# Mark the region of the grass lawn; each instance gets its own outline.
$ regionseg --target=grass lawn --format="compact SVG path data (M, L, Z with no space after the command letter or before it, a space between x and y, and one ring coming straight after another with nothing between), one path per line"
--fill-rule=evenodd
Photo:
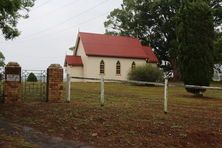
M57 103L52 104L41 102L29 102L14 105L0 104L0 116L1 116L12 122L32 127L49 135L62 137L66 139L78 141L89 144L96 147L202 147L222 147L222 91L218 91L210 90L205 93L203 98L194 97L190 94L180 87L173 87L169 88L169 114L163 114L163 87L156 87L134 86L126 84L105 83L105 106L100 108L99 97L99 83L73 83L72 88L71 103Z

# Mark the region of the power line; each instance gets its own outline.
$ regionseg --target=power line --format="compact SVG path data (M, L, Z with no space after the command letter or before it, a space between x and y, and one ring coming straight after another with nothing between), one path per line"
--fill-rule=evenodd
M67 30L72 29L75 27L78 27L79 25L83 25L88 23L101 17L105 15L108 15L106 14L110 12L104 12L106 13L102 13L101 15L90 18L77 24L75 24L70 27L68 27L64 29L54 32L48 33L49 34L53 34L51 33L55 34L53 33L59 33Z
M28 55L24 55L21 57L28 58L33 58L46 59L51 59L64 58L66 56L61 56L49 57L51 56L46 57L34 56Z
M94 9L106 2L110 0L105 0L101 2L94 6L89 8L78 14L70 17L64 21L53 26L51 26L35 33L28 35L30 36L24 37L26 38L32 36L37 35L41 33L48 32L48 31L57 27L64 24L69 21L73 19L74 18L78 17L85 13Z
M52 10L46 13L44 13L44 16L46 16L50 14L59 9L66 8L64 7L72 6L72 4L74 4L80 1L81 0L75 0L77 1L73 1L69 3L67 3ZM41 16L37 17L35 18L38 18L43 17ZM37 19L33 21L39 21Z
M34 10L35 10L47 4L51 1L53 0L46 0L48 1L44 2L38 6L34 7L33 11Z
M75 28L73 27L78 27L79 25L83 25L95 20L96 20L101 17L108 14L110 12L104 12L106 13L102 13L101 15L93 17L81 22L71 26L72 27L68 27L64 29L54 32L47 33L47 35L52 34L59 33ZM21 42L25 43L23 42L25 41L34 39L37 37L31 37L33 38L23 39ZM60 36L55 36L58 37Z
M31 10L33 11L39 8L40 7L44 6L45 5L51 1L53 0L49 0L45 2L36 7L35 7ZM0 42L2 42L1 40ZM2 36L2 35L1 34L1 36Z
M87 20L74 25L71 27L69 27L59 31L49 33L49 34L61 32L65 31L76 26L77 26L89 23L91 21L99 18L105 15L109 15L107 14L111 11L107 12L106 12L98 16L90 18L91 19L87 19ZM50 29L44 29L44 32L43 30L40 32L38 32L29 36L27 36L24 40L24 38L19 41L20 43L22 42L26 42L24 41L30 40L35 38L37 37L31 37L38 34L47 32L51 29L53 28L48 28ZM100 3L78 14L79 15L83 15L81 14L85 13L90 10L94 9L100 5L110 0L105 0ZM63 25L66 21L67 21L73 17L77 17L75 16L79 17L76 15L71 17L65 21L62 22ZM4 41L1 41L1 43L4 43ZM61 23L60 24L61 26Z
M80 25L88 24L90 22L96 20L101 17L105 15L108 15L106 14L110 12L104 12L106 13L102 13L101 15L93 17L84 21L77 24L73 25L70 27L65 28L65 29L54 32L48 33L51 34L58 33L66 31L70 29L74 29L72 28L77 27Z
M54 32L47 33L47 35L51 34L60 33L66 31L67 31L74 28L74 27L78 27L79 25L83 25L88 23L92 21L94 21L103 16L108 14L109 12L110 11L100 14L102 15L96 16L81 22L77 24L73 25L70 27L68 27L64 29ZM31 38L23 40L25 39L23 39L20 43L24 43L28 40L31 40L36 38L37 37L33 37ZM15 46L11 44L9 44L12 46ZM56 37L60 37L58 36L53 36Z

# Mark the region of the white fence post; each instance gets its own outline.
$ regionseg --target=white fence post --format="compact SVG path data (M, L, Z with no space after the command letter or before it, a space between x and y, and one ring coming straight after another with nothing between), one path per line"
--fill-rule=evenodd
M101 76L100 85L101 83L100 88L100 100L101 106L104 106L104 101L105 103L104 96L104 78L102 74Z
M71 79L68 73L67 75L67 102L70 102L70 98L71 88Z
M166 115L168 111L167 106L168 108L168 97L167 99L168 95L168 78L165 78L164 92L164 112Z

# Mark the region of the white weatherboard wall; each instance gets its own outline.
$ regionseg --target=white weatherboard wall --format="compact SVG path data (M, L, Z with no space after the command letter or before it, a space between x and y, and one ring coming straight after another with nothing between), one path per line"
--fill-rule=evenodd
M105 71L104 78L110 79L123 80L127 80L127 77L128 73L131 69L132 63L135 62L136 66L142 65L146 64L146 61L143 59L136 59L124 58L104 57L96 57L90 56L90 57L85 54L84 48L81 40L80 40L77 48L77 52L76 56L81 56L83 64L83 67L77 66L72 67L68 66L67 68L67 72L72 76L88 77L93 78L101 78L100 71L100 64L101 60L103 60L105 64ZM116 65L117 61L119 61L121 65L121 74L119 75L116 74ZM76 80L72 79L72 81L83 81L81 80ZM154 66L156 66L156 64L151 64Z
M81 40L80 39L78 44L76 56L81 56L81 57L83 64L83 72L82 77L86 77L85 72L86 74L87 64L87 58L89 57L87 57L85 52L84 49L83 45Z
M83 67L81 66L67 66L65 70L67 71L65 72L71 76L79 77L83 77ZM81 80L73 79L71 80L74 82L81 82Z
M133 62L133 60L136 64L136 66L145 64L146 63L145 60L135 59L117 58L98 57L88 57L87 60L87 68L85 72L86 76L87 77L91 77L98 78L102 77L100 75L100 64L101 60L103 60L105 64L105 71L104 78L122 80L127 80L127 76L129 71L131 70L131 66ZM121 65L121 74L119 75L116 74L116 65L117 61L119 61Z

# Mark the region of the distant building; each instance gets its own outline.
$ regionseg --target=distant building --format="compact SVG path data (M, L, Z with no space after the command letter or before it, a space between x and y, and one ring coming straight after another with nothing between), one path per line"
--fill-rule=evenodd
M100 78L102 74L105 78L121 80L126 80L129 71L137 66L146 64L147 63L154 65L152 66L157 66L158 61L156 56L153 52L151 48L146 46L142 46L139 40L131 37L116 36L108 35L101 34L87 33L80 32L77 38L73 55L68 55L65 57L65 61L64 65L67 73L72 76L83 77Z

